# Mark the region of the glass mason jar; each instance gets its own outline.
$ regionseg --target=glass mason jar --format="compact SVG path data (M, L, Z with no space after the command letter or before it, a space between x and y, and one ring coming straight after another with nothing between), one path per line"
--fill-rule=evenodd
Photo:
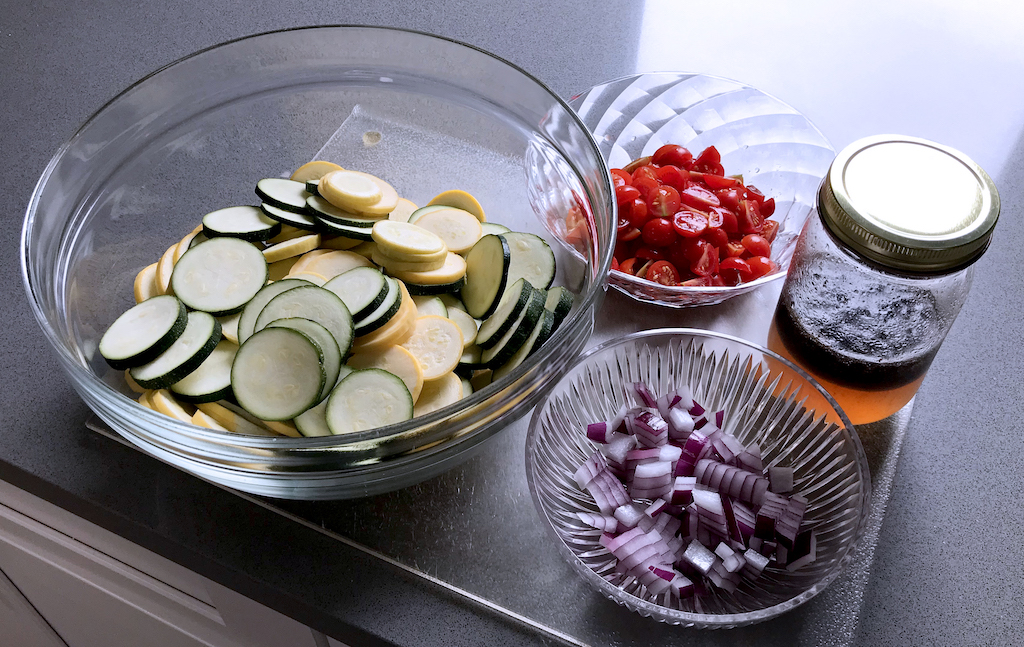
M985 252L999 214L1000 201L990 176L962 153L926 140L886 135L859 139L837 155L817 194L817 216L809 218L798 241L770 330L768 347L810 372L837 401L854 424L866 424L886 418L906 405L914 396L942 342L966 299L972 278L972 264Z

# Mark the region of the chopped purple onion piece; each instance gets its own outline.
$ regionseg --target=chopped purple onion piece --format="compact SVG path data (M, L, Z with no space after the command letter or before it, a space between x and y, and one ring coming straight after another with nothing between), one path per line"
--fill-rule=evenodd
M647 387L647 385L642 382L638 382L634 383L634 390L647 407L655 408L657 405L657 399L652 395Z
M707 575L714 565L716 558L714 554L698 541L691 541L685 550L683 556L683 560L691 565L703 574Z
M744 552L743 556L745 560L745 564L741 572L747 579L757 579L762 573L769 563L769 559L757 551L752 548Z
M792 492L794 484L794 473L791 467L774 466L768 469L768 475L770 483L770 489L773 493L782 494Z
M723 426L725 410L718 410L714 415L714 419L716 426L720 428Z
M608 441L608 437L612 430L610 428L607 422L594 422L587 425L587 437L592 441L603 444Z
M789 552L789 562L786 566L787 570L794 571L814 561L816 557L816 537L813 529L809 529L802 532L797 536L792 548Z
M700 404L693 400L693 405L688 410L689 414L693 416L702 416L706 411Z

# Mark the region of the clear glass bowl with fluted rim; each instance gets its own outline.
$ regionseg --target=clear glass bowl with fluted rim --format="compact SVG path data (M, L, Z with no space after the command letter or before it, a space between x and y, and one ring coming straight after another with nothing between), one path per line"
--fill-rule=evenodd
M765 621L800 606L825 589L851 560L864 531L870 510L871 484L867 459L856 430L836 402L804 371L769 350L731 335L692 329L654 329L603 342L582 355L535 408L529 426L526 449L527 482L534 502L563 556L577 574L602 595L639 614L669 624L702 628L731 628ZM810 500L803 526L813 528L817 538L816 560L792 572L771 563L757 580L746 579L733 594L708 584L704 594L681 599L670 594L652 595L636 579L616 571L616 558L599 543L602 532L582 523L576 512L600 513L592 496L577 485L572 474L598 448L586 435L587 423L611 419L623 404L640 407L632 384L643 380L656 395L686 384L694 391L694 399L709 411L725 410L723 428L745 444L757 441L763 452L765 468L776 465L793 467L795 490Z
M469 457L483 442L529 410L586 345L605 292L614 236L614 201L607 167L589 133L566 103L527 72L480 49L433 35L398 29L358 26L326 26L269 32L223 43L184 58L141 79L98 110L56 153L35 188L25 217L21 245L24 280L34 314L75 389L95 413L118 434L153 456L217 483L255 494L292 499L336 499L369 495L404 487L436 475ZM204 213L233 204L258 204L253 189L260 177L281 177L318 155L381 176L419 205L444 190L460 188L478 197L490 219L515 230L531 231L549 240L558 260L557 282L574 293L574 308L553 337L511 374L451 406L401 424L342 437L270 438L218 432L179 422L137 404L119 372L108 368L95 350L106 327L133 303L133 277L197 224ZM543 215L572 207L582 210L589 226L573 254L553 242L559 233ZM539 188L550 190L545 205L534 204Z
M778 264L778 270L747 283L725 287L708 286L662 285L613 269L609 281L614 288L642 302L677 308L713 305L785 277L802 226L814 208L817 189L835 155L834 148L810 120L784 101L742 82L706 74L687 72L653 72L628 76L602 83L570 99L570 103L594 136L610 168L622 168L634 160L650 155L665 143L686 146L695 156L712 144L719 150L726 175L741 175L746 184L753 185L777 202L772 219L780 224L770 257Z

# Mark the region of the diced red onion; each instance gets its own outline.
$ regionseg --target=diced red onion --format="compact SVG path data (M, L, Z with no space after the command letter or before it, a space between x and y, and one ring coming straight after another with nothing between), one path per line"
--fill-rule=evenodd
M692 492L697 482L696 476L676 476L674 480L673 489L671 495L671 503L674 505L687 505L693 501Z
M745 564L741 572L745 576L749 579L754 579L758 578L769 563L769 559L757 551L752 548L744 552L743 556L745 560Z
M581 488L586 488L589 483L594 479L599 472L604 471L607 467L607 463L604 456L599 452L595 452L580 466L574 474L574 479Z
M644 510L644 514L652 518L656 518L659 514L667 509L669 504L666 500L660 498L655 500Z
M617 432L612 432L609 436L606 444L602 445L600 450L606 457L609 461L621 466L625 463L627 453L636 446L636 440L634 436Z
M637 527L640 520L644 515L643 510L636 504L632 502L617 507L613 514L614 518L625 528L631 529Z
M583 523L601 531L614 534L623 530L615 517L606 515L599 515L588 512L576 512L577 515Z
M699 404L695 401L693 401L692 407L689 408L688 411L692 416L701 416L706 413L706 410Z
M816 536L812 528L802 532L797 536L792 549L789 552L789 561L786 566L787 570L794 571L816 560Z
M652 395L647 387L647 385L642 382L638 382L634 383L634 390L647 407L656 408L657 404L657 399Z
M683 556L683 560L705 575L712 569L716 558L714 554L698 541L691 541L685 550Z
M768 469L768 475L770 483L770 489L773 493L782 494L792 492L794 484L794 473L792 467L773 466Z
M680 407L676 407L669 410L665 417L665 419L669 426L668 434L670 439L677 440L685 440L694 429L694 420L687 411Z

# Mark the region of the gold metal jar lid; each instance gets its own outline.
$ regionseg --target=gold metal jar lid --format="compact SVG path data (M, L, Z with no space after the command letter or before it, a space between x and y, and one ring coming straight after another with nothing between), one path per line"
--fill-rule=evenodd
M964 267L972 263L984 253L999 215L1000 203L996 187L985 171L963 154L951 148L922 139L891 135L879 135L858 140L841 151L833 162L819 192L819 211L823 222L835 236L853 250L868 259L889 268L919 273L941 273Z

